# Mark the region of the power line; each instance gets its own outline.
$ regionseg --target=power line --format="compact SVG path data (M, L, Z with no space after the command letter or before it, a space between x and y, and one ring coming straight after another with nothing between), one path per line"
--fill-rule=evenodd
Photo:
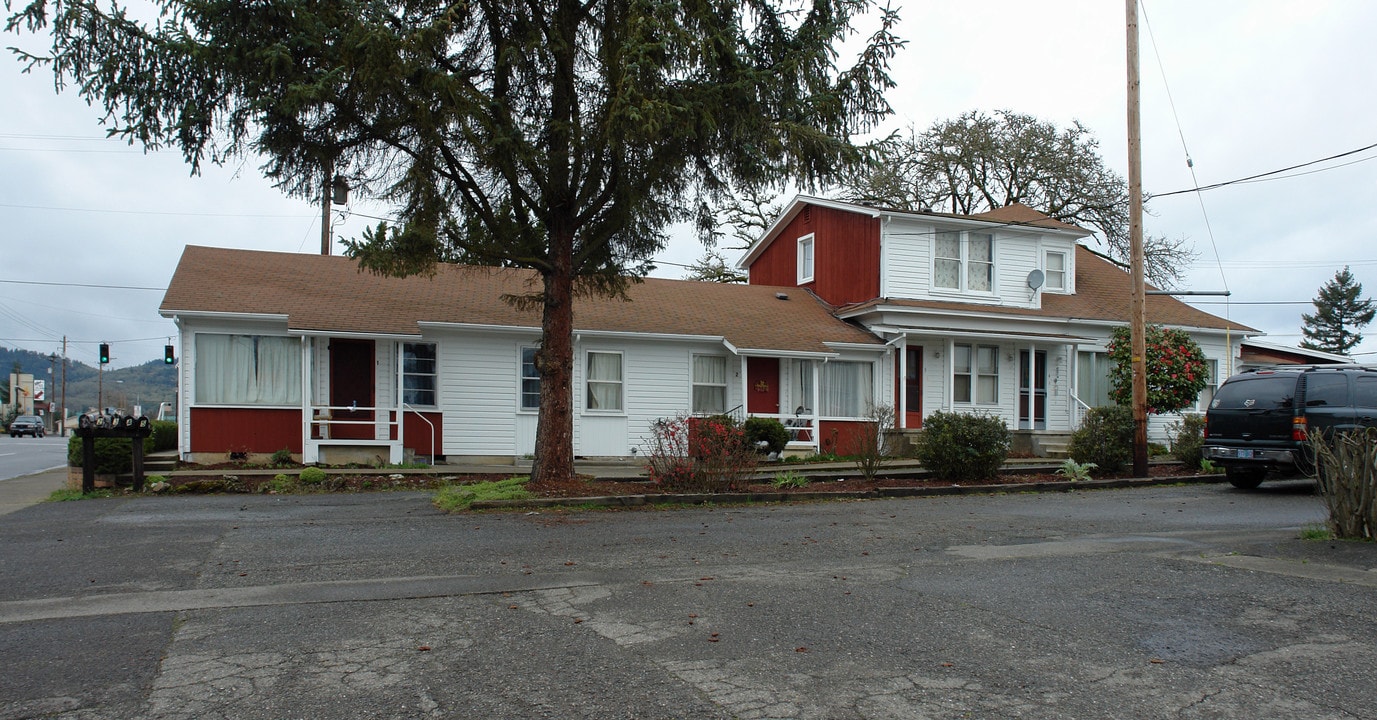
M233 217L256 218L279 218L300 219L308 216L296 214L266 214L244 213L208 213L186 212L106 209L50 206L27 205L4 203L0 203L0 207L19 209L52 211L136 215L176 216L195 217Z
M5 279L0 279L0 283L32 285L64 287L74 287L123 290L136 290L165 292L168 288L162 287L126 286L98 284L33 281L28 281Z
M1151 196L1157 198L1204 191L1260 179L1344 157L1350 156L1358 153L1377 148L1377 142L1369 145L1323 158L1283 168L1236 179L1196 188L1192 188L1163 193L1156 193Z

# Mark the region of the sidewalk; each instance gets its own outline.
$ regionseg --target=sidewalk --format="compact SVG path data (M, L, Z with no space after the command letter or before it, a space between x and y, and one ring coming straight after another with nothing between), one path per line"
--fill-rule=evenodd
M0 481L0 515L5 515L44 501L55 491L65 488L67 480L67 468L63 467Z

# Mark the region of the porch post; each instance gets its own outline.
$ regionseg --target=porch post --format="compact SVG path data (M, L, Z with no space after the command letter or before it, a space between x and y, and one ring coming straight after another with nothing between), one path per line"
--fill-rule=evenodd
M394 380L394 388L395 392L394 401L397 425L397 442L392 446L394 458L392 462L399 465L404 459L404 415L405 411L404 394L404 343L397 340L394 344L395 365Z
M301 338L301 382L302 440L302 464L312 464L318 462L318 448L311 437L312 433L313 417L312 405L314 393L311 371L313 341L310 335L303 334Z
M896 366L896 392L898 396L895 405L896 409L895 426L901 429L907 429L906 421L907 409L907 334L903 334L897 347L898 359Z
M750 388L747 363L747 358L743 355L739 355L739 368L742 415L743 419L750 416L749 406ZM692 367L689 372L692 373Z

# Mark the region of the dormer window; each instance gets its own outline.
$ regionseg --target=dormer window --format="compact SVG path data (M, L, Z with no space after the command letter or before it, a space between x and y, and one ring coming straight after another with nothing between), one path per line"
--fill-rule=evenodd
M1045 256L1045 290L1053 292L1064 292L1068 289L1067 280L1067 255L1063 252L1054 252L1048 251Z
M993 237L991 233L973 232L939 231L935 237L933 287L941 289L986 293L992 293L994 288L994 268Z
M810 233L798 239L797 256L797 267L798 283L812 282L814 278L814 260L815 256L814 235Z

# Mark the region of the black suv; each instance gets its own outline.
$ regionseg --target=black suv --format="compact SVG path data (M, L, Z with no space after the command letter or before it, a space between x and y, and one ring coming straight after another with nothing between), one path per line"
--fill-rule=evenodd
M1248 490L1257 487L1269 472L1313 475L1315 470L1307 436L1321 430L1324 434L1377 425L1377 369L1359 366L1300 366L1248 371L1228 378L1213 396L1206 418L1203 457L1225 468L1231 485Z
M44 437L44 427L43 420L37 416L25 415L20 415L13 420L9 426L9 433L11 437L16 437L20 435L31 435L37 438Z

